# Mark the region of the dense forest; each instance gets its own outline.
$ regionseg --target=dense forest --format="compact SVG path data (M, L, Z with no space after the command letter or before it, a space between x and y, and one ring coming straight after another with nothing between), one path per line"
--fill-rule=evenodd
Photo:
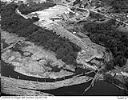
M59 59L61 59L67 64L76 64L77 51L78 53L81 49L81 48L71 42L67 39L61 37L52 31L42 28L33 24L34 20L32 19L25 19L21 16L15 13L15 10L18 6L16 4L12 3L7 5L2 5L1 12L1 16L2 20L1 21L1 25L2 29L11 33L14 33L18 35L19 36L24 37L29 41L31 41L40 46L42 45L45 49L50 50L56 53L56 57Z
M114 65L117 65L121 67L124 65L125 65L126 61L128 58L128 33L126 32L122 32L116 29L116 27L114 27L115 23L115 21L116 20L112 19L106 23L94 23L96 22L85 23L84 28L84 30L89 32L88 36L89 36L92 41L98 44L105 46L107 49L107 50L112 52L114 59L112 63L114 62Z
M116 13L124 13L122 12L127 13L128 13L128 0L98 0L102 2L103 2L104 5L107 5L112 7L113 8L113 12Z
M56 4L48 2L40 3L36 4L38 3L31 2L33 3L29 3L29 7L28 4L21 4L18 8L21 13L24 14L32 13L32 12L41 10L48 9L50 7L52 7L56 5Z

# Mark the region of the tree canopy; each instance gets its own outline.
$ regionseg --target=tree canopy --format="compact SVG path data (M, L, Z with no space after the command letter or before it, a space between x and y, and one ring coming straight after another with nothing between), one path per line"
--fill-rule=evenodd
M91 34L88 34L88 35L92 41L96 43L104 46L109 49L112 53L114 58L115 65L119 65L121 68L126 62L127 57L128 59L128 36L127 32L122 32L114 28L113 29L113 25L115 25L113 19L105 23L94 23L96 22L85 23L84 27L85 31L87 31Z
M2 19L2 23L1 26L3 30L16 34L21 37L25 37L28 41L34 42L36 45L43 46L45 50L50 50L56 53L56 57L59 59L61 59L67 64L74 64L76 63L77 53L78 52L82 49L81 48L77 46L77 45L73 43L68 39L65 38L58 35L54 32L50 30L45 29L35 25L34 23L33 25L33 19L25 19L21 16L15 13L15 8L16 10L17 6L16 4L7 4L9 5L5 5L2 9L1 15Z

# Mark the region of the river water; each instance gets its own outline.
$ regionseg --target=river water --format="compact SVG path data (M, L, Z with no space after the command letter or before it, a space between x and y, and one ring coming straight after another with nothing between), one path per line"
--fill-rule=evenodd
M117 96L126 95L126 91L125 93L124 91L119 89L116 87L115 86L103 81L98 81L95 86L86 92L87 93L83 95L92 96ZM57 96L82 96L82 94L85 88L87 88L89 86L90 82L85 83L77 85L64 87L62 87L62 88L44 91L45 93L49 93L54 95ZM15 72L14 69L14 67L5 63L2 61L1 60L2 69L1 67L1 72L3 76L9 77L9 75L14 78L16 78L12 76L20 76L21 78L25 78L26 80L26 76ZM31 78L29 77L30 80L34 78L31 77ZM4 95L9 95L7 94L1 94ZM43 90L42 91L43 93Z

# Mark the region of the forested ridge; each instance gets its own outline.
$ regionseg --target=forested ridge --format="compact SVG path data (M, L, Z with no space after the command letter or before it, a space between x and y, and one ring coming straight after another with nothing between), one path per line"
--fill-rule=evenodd
M29 41L33 42L37 45L42 46L46 49L55 52L57 58L62 60L63 61L67 64L76 64L77 53L82 49L76 45L69 40L65 38L63 38L58 35L54 32L53 31L42 28L33 24L34 20L32 19L25 19L21 16L15 13L15 9L19 6L13 3L11 3L7 5L2 5L1 12L1 18L2 16L1 25L2 29L11 33L17 34L19 36L24 37Z
M107 49L108 50L112 52L114 59L113 64L115 65L119 65L121 67L126 64L126 60L128 59L128 33L126 32L122 32L118 30L114 27L115 23L115 20L113 19L109 20L108 22L104 23L97 23L93 22L87 23L84 25L84 30L89 32L88 36L89 36L92 41L98 44L105 46Z
M107 5L112 7L114 13L128 13L128 0L98 0L102 2L102 5Z

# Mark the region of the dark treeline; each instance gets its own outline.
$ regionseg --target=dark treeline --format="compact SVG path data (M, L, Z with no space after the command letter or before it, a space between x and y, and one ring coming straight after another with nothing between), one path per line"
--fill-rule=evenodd
M42 45L45 49L50 50L56 53L56 56L58 59L62 59L66 64L76 64L77 51L78 52L82 49L76 45L69 40L61 37L52 31L42 28L33 24L34 21L31 19L25 19L21 16L15 13L15 10L18 6L15 4L11 3L11 4L6 5L2 7L1 12L1 18L2 16L1 25L2 29L9 32L17 34L17 35L22 37L26 37L26 39L33 42L38 45Z
M113 27L115 25L115 21L113 19L111 20L106 23L88 23L84 25L85 32L86 31L87 31L91 34L88 34L88 35L92 41L96 43L104 46L109 50L111 51L114 57L114 65L119 65L121 68L126 62L127 57L128 59L128 33L126 32L122 32Z
M120 13L125 12L123 13L128 13L128 0L112 0L112 2L110 4L113 8L116 13Z
M18 7L19 11L23 14L26 14L36 11L47 9L50 7L52 7L56 5L53 3L47 2L43 3L39 3L31 2L33 3L29 3L29 7L28 4L22 4Z
M114 14L115 13L120 13L125 12L123 13L128 13L128 0L99 0L101 1L106 5L112 6Z

